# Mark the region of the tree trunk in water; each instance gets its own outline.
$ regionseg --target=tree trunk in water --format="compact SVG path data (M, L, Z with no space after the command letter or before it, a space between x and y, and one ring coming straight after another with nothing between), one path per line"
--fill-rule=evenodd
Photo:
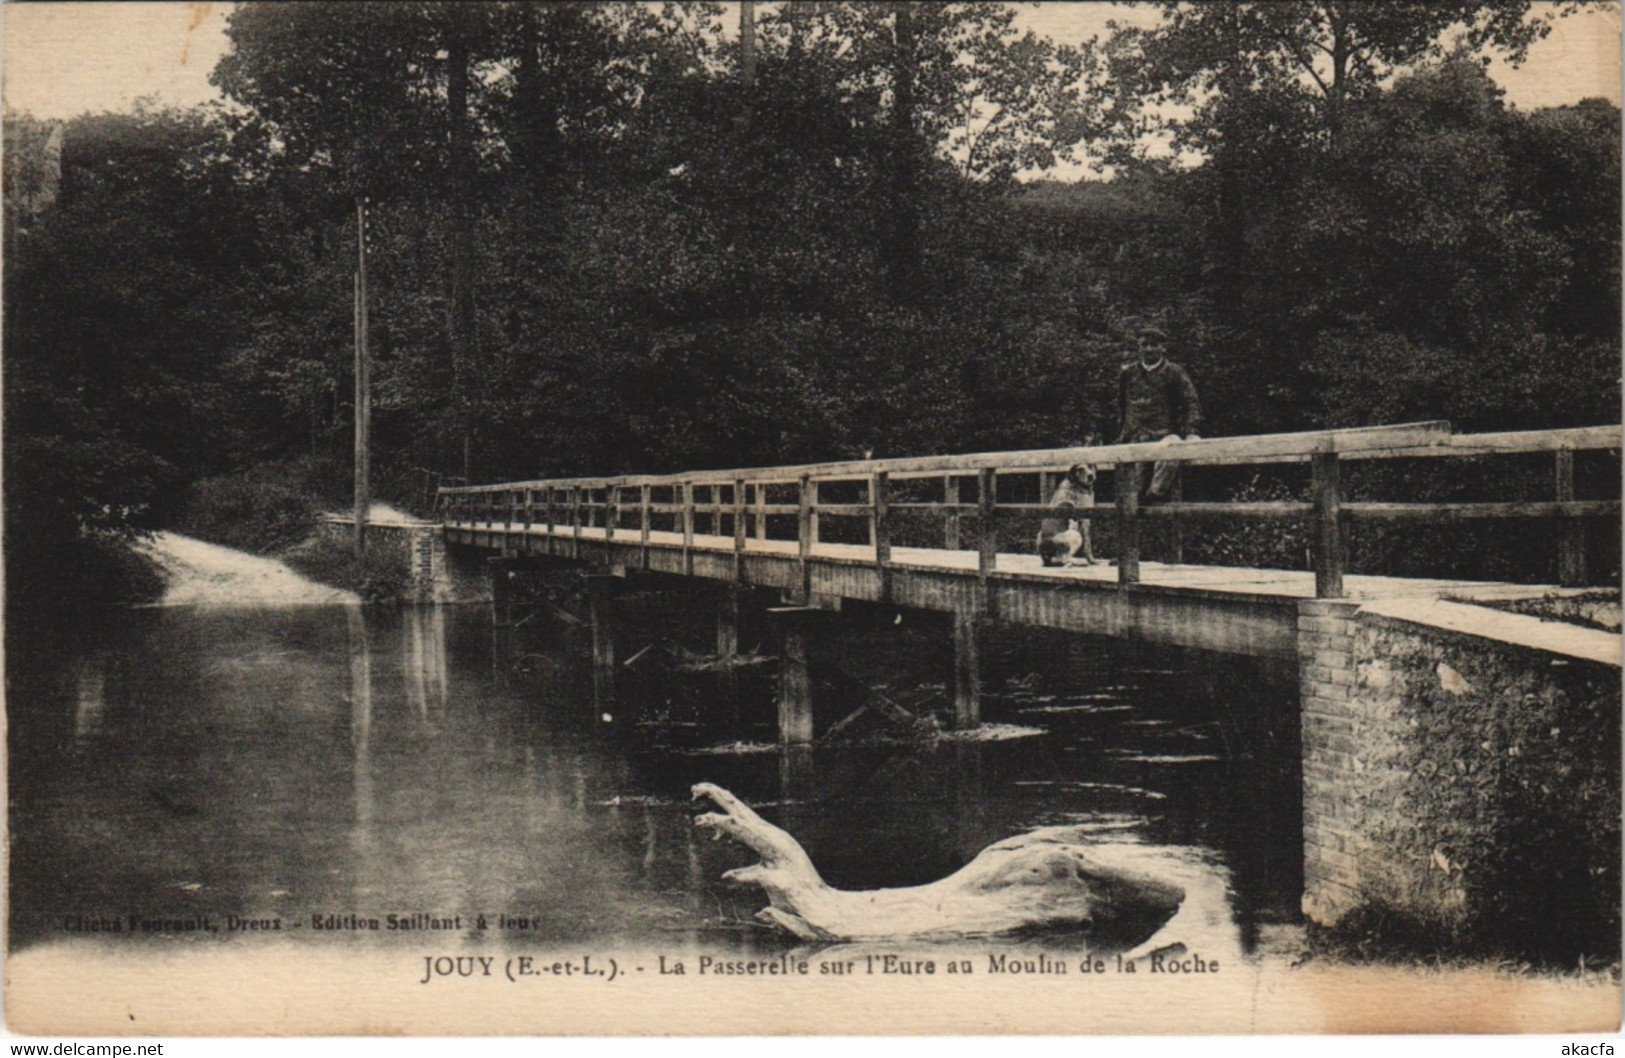
M824 882L804 848L788 833L765 820L732 794L708 782L693 786L693 797L708 799L718 810L696 816L695 825L740 842L760 856L760 863L727 871L723 879L761 886L771 902L756 917L805 940L873 941L886 939L985 936L1045 929L1066 930L1088 928L1098 941L1114 942L1123 948L1151 946L1179 911L1188 893L1172 868L1154 853L1125 845L1080 845L1054 840L1041 832L1014 837L987 847L963 868L944 879L921 886L857 891L835 889Z

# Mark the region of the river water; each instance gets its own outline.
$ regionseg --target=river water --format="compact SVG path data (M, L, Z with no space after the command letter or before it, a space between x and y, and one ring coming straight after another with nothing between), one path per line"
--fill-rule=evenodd
M775 745L773 663L741 668L734 699L715 673L684 668L714 635L705 596L636 591L620 598L620 678L615 703L593 703L583 629L549 606L502 634L484 606L363 610L354 606L170 607L133 611L73 639L13 645L9 677L12 952L58 945L248 945L268 930L292 944L541 949L582 944L719 953L782 951L797 943L752 921L763 894L719 879L753 855L695 830L688 787L703 780L728 788L800 839L829 883L855 889L926 883L956 870L992 842L1039 828L1063 828L1071 840L1134 849L1188 891L1176 940L1191 949L1247 955L1269 931L1293 921L1301 879L1290 666L1027 630L1001 630L988 643L981 738L926 737L859 718L842 743L784 752ZM856 708L866 685L921 713L946 705L951 637L935 617L877 609L845 613L820 636L814 657L820 732ZM1056 950L1122 951L1146 938L1081 934L1015 942ZM772 655L771 629L747 624L741 647Z

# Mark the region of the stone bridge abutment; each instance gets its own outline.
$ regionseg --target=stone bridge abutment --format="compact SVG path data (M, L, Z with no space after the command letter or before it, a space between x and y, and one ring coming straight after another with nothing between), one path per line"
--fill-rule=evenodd
M1298 608L1303 765L1304 914L1314 923L1336 927L1375 917L1438 938L1492 943L1503 927L1538 928L1556 942L1562 933L1619 920L1621 697L1619 639L1610 633L1446 601L1404 599L1372 603L1306 599Z

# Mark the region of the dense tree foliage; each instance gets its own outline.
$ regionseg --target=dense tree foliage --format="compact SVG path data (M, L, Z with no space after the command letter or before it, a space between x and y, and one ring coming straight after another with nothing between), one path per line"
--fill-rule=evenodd
M222 352L243 339L253 310L240 279L254 269L262 246L252 214L240 208L237 174L225 155L225 129L206 114L144 111L80 118L61 128L60 184L49 207L25 209L10 178L6 213L4 453L8 591L13 599L62 591L60 576L74 565L75 544L104 542L170 520L189 479L226 470L242 455L233 418L234 404L219 370ZM8 124L8 137L20 147L51 132L21 118Z
M1571 168L1532 179L1524 144L1542 138L1546 163L1618 140L1618 109L1590 104L1575 109L1595 121L1509 111L1482 67L1489 50L1519 61L1558 17L1586 5L1561 3L1536 14L1528 0L1465 0L1449 4L1358 3L1164 4L1158 25L1119 32L1108 45L1118 133L1114 156L1126 161L1158 143L1199 164L1185 176L1183 194L1199 239L1201 345L1222 377L1233 373L1234 430L1450 417L1461 428L1603 420L1616 415L1617 337L1578 349L1569 341L1580 318L1558 307L1576 297L1611 317L1619 299L1616 266L1597 257L1575 262L1576 230L1557 235L1558 197L1617 188L1618 163L1594 154L1584 177ZM1593 234L1618 227L1618 203L1588 197ZM1562 148L1560 127L1575 137Z
M11 540L59 541L168 523L192 482L270 462L300 462L303 481L342 480L350 445L351 292L358 202L367 203L373 327L376 473L381 494L411 504L433 480L620 472L1058 444L1113 427L1111 394L1126 324L1162 320L1204 394L1211 434L1446 417L1468 430L1567 425L1618 418L1620 112L1602 101L1528 113L1506 106L1481 64L1487 49L1517 57L1546 30L1525 2L1164 5L1160 24L1079 50L1022 32L1006 4L763 4L748 62L720 4L241 3L230 17L231 50L213 74L231 108L82 118L66 124L60 197L43 203L13 169L28 157L7 144L6 491ZM1113 160L1111 180L1033 180L1085 151ZM17 145L48 134L19 115L8 126Z

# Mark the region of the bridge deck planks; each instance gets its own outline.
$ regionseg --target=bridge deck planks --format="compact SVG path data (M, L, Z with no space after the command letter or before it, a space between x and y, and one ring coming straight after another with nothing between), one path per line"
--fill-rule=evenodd
M1044 567L1035 554L998 553L984 583L976 551L893 546L886 571L877 568L873 545L816 543L807 554L805 569L796 540L747 538L738 552L735 537L696 532L686 540L682 532L653 530L623 529L608 535L603 527L534 525L454 521L445 523L448 542L515 555L547 556L549 534L558 558L777 589L798 601L820 597L879 603L970 616L985 613L1004 623L1120 637L1235 654L1297 660L1299 603L1316 597L1314 572L1141 562L1141 582L1122 590L1115 566ZM1554 586L1351 574L1344 578L1348 600L1507 600L1573 592Z
M1278 601L1315 598L1314 572L1142 562L1139 589L1172 589L1207 594L1263 597ZM1349 599L1438 597L1495 600L1536 597L1558 591L1557 586L1349 574L1344 584ZM1001 552L995 557L995 574L1093 586L1116 586L1117 567L1103 562L1087 567L1044 567L1036 555ZM892 546L890 565L975 577L978 564L977 551ZM830 563L875 568L875 552L873 546L820 543L812 546L808 559ZM548 527L476 522L447 522L447 530L545 540ZM797 559L799 549L795 540L746 538L744 554ZM691 538L693 551L733 555L735 537L695 533ZM685 541L681 532L650 530L647 543L653 548L681 551ZM642 547L643 538L635 528L615 531L613 542L618 546ZM581 527L580 538L584 543L605 543L607 535L603 527ZM554 532L556 538L569 540L570 532Z

